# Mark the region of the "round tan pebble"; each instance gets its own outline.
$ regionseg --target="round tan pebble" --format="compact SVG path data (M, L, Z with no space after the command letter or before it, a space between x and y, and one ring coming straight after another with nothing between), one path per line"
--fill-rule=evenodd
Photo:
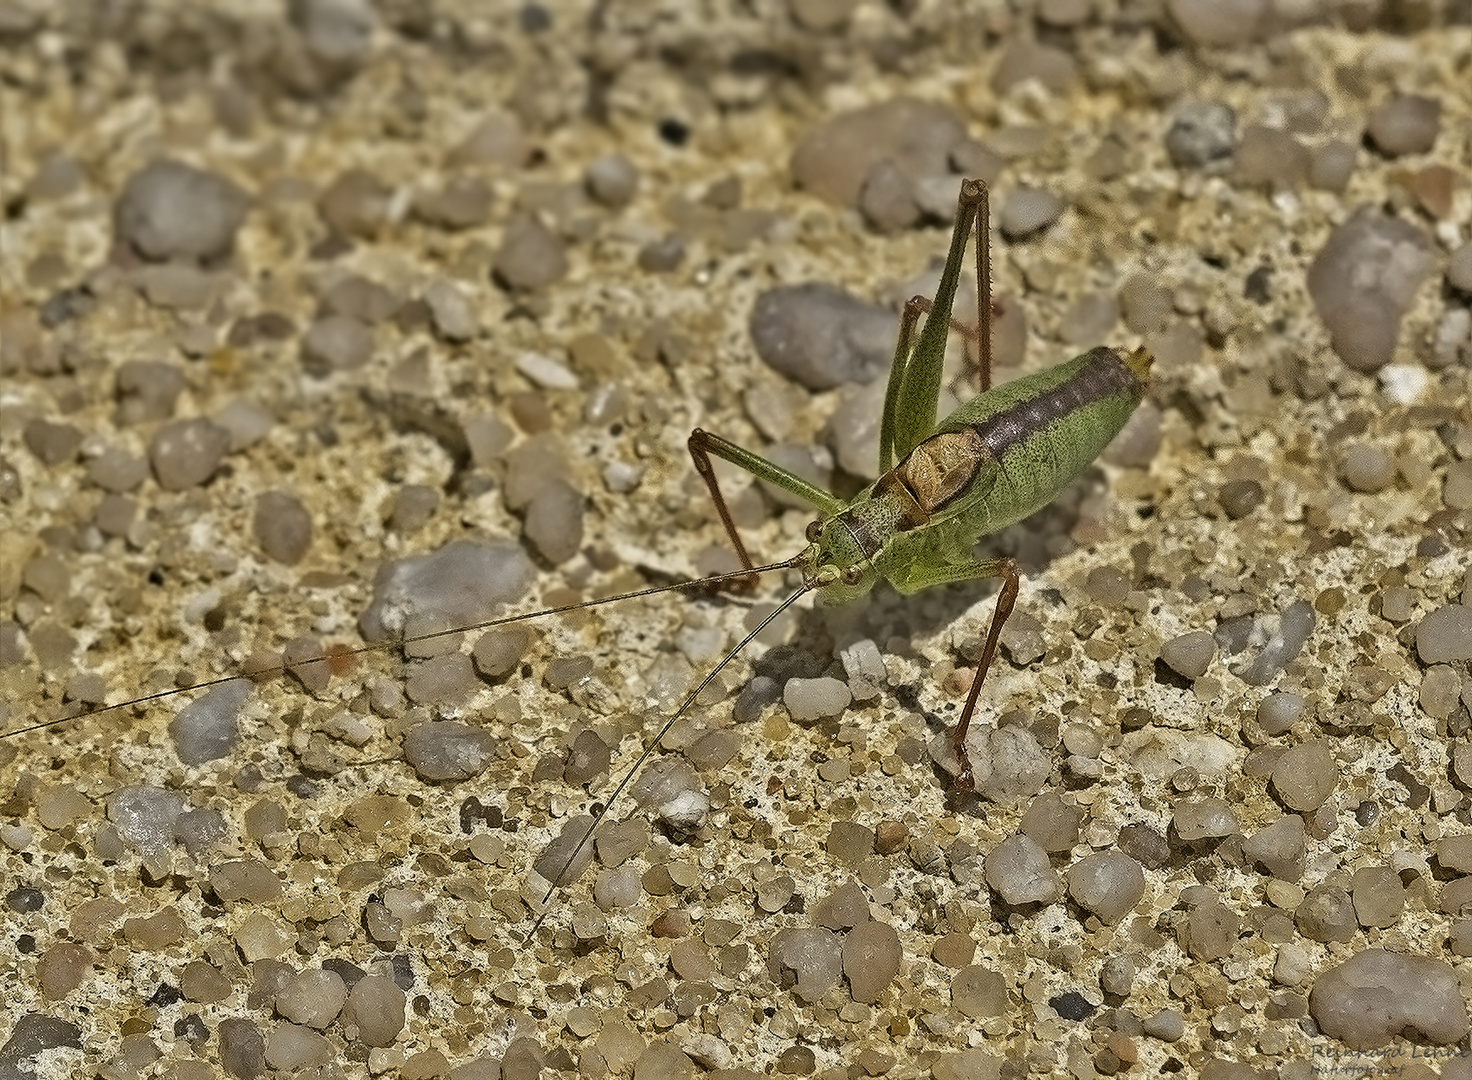
M185 1000L197 1003L212 1003L221 1001L230 995L232 987L229 980L216 968L204 960L196 960L186 964L181 976L180 988Z
M932 957L938 963L950 968L964 968L973 961L976 949L976 943L968 934L953 932L939 938L932 949Z
M908 827L901 822L893 820L886 820L880 822L876 828L876 851L882 855L892 854L904 849L909 839L910 834Z
M341 1011L348 995L346 983L338 972L318 968L305 971L292 978L275 993L275 1008L282 1017L294 1023L317 1030L324 1029L335 1020Z
M971 965L958 972L952 982L951 995L953 1005L966 1016L973 1019L983 1019L1006 1015L1007 1003L1007 983L999 972L981 965Z
M63 942L52 946L42 955L37 965L37 975L45 998L49 1000L59 1000L78 987L91 972L94 956L90 949L83 945Z
M392 980L383 976L369 975L358 981L352 988L342 1011L344 1025L357 1028L357 1039L369 1046L387 1046L393 1043L405 1025L405 994Z
M1317 810L1333 791L1337 778L1337 772L1332 755L1325 740L1312 740L1290 748L1279 757L1273 769L1271 781L1274 791L1289 809L1300 812Z

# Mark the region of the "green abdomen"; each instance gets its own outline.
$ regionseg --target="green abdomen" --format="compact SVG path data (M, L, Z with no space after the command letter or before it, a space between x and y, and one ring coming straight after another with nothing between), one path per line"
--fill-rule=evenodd
M1073 360L998 387L965 402L938 426L941 432L973 431L997 465L995 479L986 492L973 491L987 510L986 533L1025 517L1043 506L1086 469L1121 430L1142 399L1152 358L1142 350L1125 356L1109 347L1098 347Z

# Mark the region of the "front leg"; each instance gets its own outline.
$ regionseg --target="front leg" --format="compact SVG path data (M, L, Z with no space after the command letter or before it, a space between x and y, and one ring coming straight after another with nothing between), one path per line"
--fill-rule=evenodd
M759 479L767 481L811 503L826 516L831 516L843 509L843 503L831 494L770 461L719 436L697 428L692 431L687 443L696 470L705 482L722 523L743 567L749 571L755 567L738 532L710 460L711 455L730 462ZM755 578L742 580L753 584Z

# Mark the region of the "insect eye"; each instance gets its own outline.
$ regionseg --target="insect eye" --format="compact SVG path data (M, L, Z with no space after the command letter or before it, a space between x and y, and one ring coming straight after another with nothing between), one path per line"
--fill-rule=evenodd
M847 568L843 572L842 579L844 583L850 586L857 585L862 578L863 574L862 568L856 564Z
M805 532L806 537L809 542L816 542L821 534L823 525L821 520L813 520L808 525Z

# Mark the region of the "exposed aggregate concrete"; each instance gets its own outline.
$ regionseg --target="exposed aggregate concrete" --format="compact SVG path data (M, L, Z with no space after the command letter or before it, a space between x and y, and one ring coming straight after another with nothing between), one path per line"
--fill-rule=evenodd
M0 974L8 993L0 1076L539 1076L1282 1075L1435 1066L1469 1076L1472 838L1472 261L1472 36L1465 4L1271 4L1263 0L968 6L830 0L667 6L308 0L262 11L220 4L59 7L0 2L4 168L0 178L0 714L5 732L237 673L285 672L0 739ZM590 812L688 690L769 611L780 582L751 598L670 595L352 657L343 649L735 567L683 444L693 426L720 432L844 493L866 480L900 300L932 287L961 174L992 181L999 380L1099 343L1148 346L1158 358L1150 398L1098 468L1034 519L988 542L1029 570L973 731L981 797L958 798L937 761L979 655L991 602L979 584L786 615L708 687L570 870ZM754 551L776 559L797 551L810 516L733 471L721 479ZM973 393L957 340L946 394ZM550 878L569 882L528 941Z

